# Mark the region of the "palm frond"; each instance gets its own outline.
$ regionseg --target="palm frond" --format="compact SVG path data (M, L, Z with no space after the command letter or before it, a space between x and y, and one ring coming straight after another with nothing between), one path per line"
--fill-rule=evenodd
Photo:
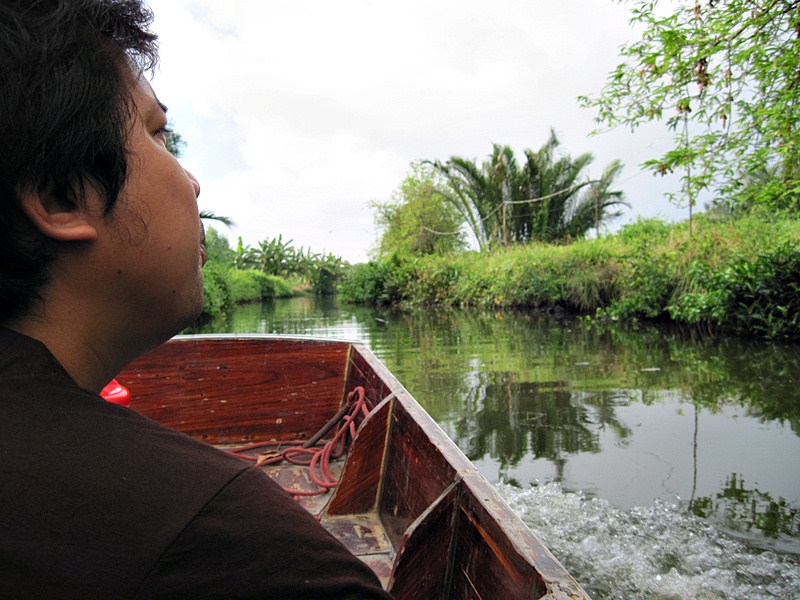
M231 218L226 216L216 215L213 211L205 210L201 210L199 214L201 219L208 220L214 220L223 224L229 227L233 226L235 223Z

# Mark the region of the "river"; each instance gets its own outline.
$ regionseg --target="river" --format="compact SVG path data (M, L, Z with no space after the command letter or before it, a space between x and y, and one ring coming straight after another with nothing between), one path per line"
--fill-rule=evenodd
M728 337L715 337L639 325L589 325L579 320L532 313L429 309L409 311L341 305L331 298L296 298L239 307L224 320L205 325L196 332L269 333L322 336L362 341L383 361L594 598L800 598L800 347L776 345Z

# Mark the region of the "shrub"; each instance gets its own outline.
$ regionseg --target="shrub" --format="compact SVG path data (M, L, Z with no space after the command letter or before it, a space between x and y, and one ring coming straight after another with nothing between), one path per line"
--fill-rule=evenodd
M384 304L393 301L386 296L387 278L387 270L385 263L376 261L358 264L351 266L344 279L338 286L339 294L344 301L359 304Z
M281 277L273 275L269 275L259 272L258 276L261 283L261 294L262 298L281 298L293 296L293 291L291 285L286 280Z
M345 268L347 264L339 257L330 253L326 255L318 257L310 269L310 280L313 291L317 295L330 295L336 292L338 282L342 279Z
M415 263L407 260L397 255L393 255L387 259L357 264L349 267L337 289L343 301L359 304L383 305L401 302L406 298L406 289L410 281L417 277Z
M236 303L260 300L262 297L262 283L259 276L265 275L259 271L253 270L238 270L234 269L229 271L229 276L232 300Z
M751 260L742 256L732 265L719 271L711 270L706 263L698 262L693 265L693 273L703 290L685 294L668 308L673 319L691 323L708 323L741 334L754 334L768 339L787 340L800 339L800 252L795 243L787 242Z
M232 305L232 297L228 275L229 270L219 263L207 263L203 270L204 306L200 319L210 319L219 317L224 314L225 309Z
M229 273L231 295L233 302L237 303L262 300L261 299L290 296L292 292L290 285L283 279L277 276L268 275L259 270L249 269L244 270L232 269Z
M752 332L770 339L800 339L800 252L795 244L786 243L764 255L758 257L754 263L743 261L735 266L737 274L729 298L729 317L724 324L739 333Z

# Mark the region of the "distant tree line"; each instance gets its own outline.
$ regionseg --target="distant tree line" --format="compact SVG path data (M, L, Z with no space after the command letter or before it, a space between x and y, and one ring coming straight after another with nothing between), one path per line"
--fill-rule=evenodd
M253 246L243 244L242 238L238 237L235 250L231 248L228 239L209 226L206 235L206 251L210 262L229 269L259 271L265 274L280 277L289 281L297 288L306 288L319 295L332 294L348 263L334 253L318 253L303 247L295 247L291 240L284 240L281 234L275 238L266 238Z
M618 160L609 164L598 177L592 178L587 171L594 158L589 152L574 158L566 153L558 154L559 140L552 130L549 139L538 151L524 150L524 160L518 162L511 147L495 144L489 157L483 161L455 156L446 161L430 160L413 164L411 173L388 202L373 202L377 223L382 230L377 249L379 255L401 254L422 255L450 252L465 248L468 234L481 250L486 251L534 242L561 242L583 238L593 228L598 231L603 223L621 214L620 207L627 206L622 191L611 189L623 166Z

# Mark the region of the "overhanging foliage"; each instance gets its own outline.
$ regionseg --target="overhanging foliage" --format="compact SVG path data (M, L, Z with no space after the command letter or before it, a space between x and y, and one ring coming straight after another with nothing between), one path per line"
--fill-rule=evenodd
M700 190L716 191L715 200L736 208L760 203L774 209L800 207L800 27L800 0L682 0L669 4L656 0L626 0L631 6L631 24L642 28L641 39L621 47L622 62L612 71L599 98L581 97L582 104L596 109L598 122L612 127L623 125L634 129L645 122L662 121L674 132L673 147L662 156L650 159L643 164L659 174L676 172L682 175L682 197L673 200L694 204Z

